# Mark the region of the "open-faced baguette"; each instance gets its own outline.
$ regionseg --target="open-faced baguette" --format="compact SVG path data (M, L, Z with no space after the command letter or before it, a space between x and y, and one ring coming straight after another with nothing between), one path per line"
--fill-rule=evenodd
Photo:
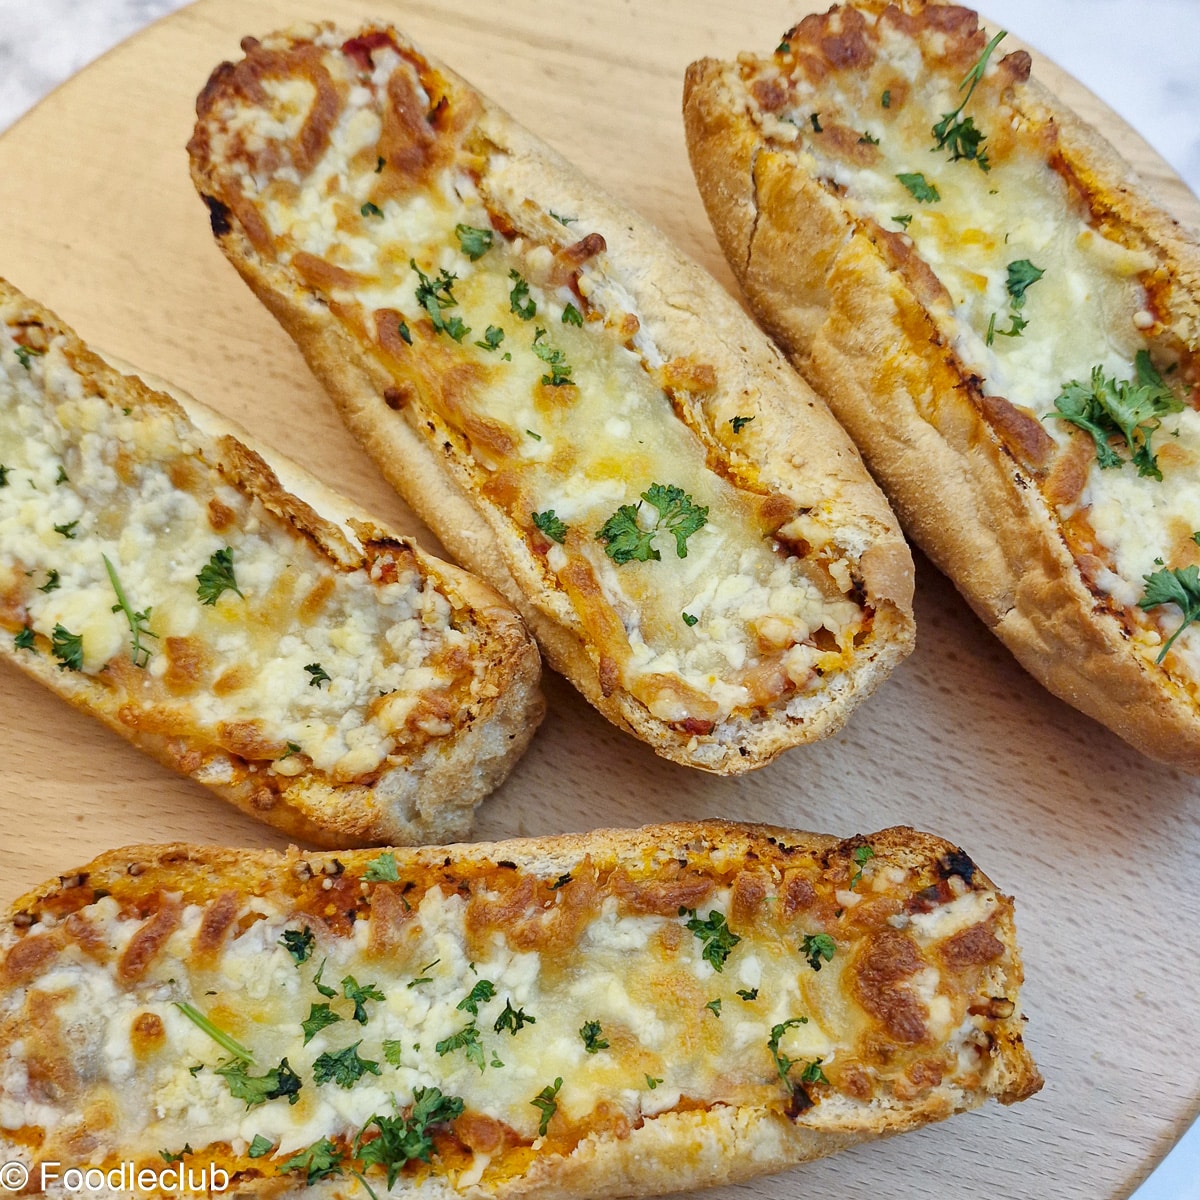
M603 714L675 761L725 774L757 768L786 748L833 732L911 647L911 559L892 516L845 433L722 289L636 216L621 208L451 71L426 59L392 29L369 27L353 35L311 27L243 43L246 59L217 68L200 98L191 152L194 179L210 210L213 230L229 259L298 343L350 426L390 479L454 554L517 603L546 655Z
M688 71L684 103L690 156L714 229L753 309L853 435L910 533L1030 672L1056 693L1154 757L1200 772L1200 632L1190 627L1166 651L1166 641L1199 609L1200 419L1197 388L1200 341L1200 253L1101 137L1029 77L1030 56L996 47L968 8L907 0L844 6L802 20L769 56L698 62Z
M31 1165L36 1185L44 1162L158 1167L178 1154L201 1191L215 1166L238 1195L365 1195L352 1170L379 1192L386 1174L404 1194L494 1197L646 1195L748 1178L971 1108L992 1096L1007 1104L1035 1093L1042 1081L1021 1039L1020 968L1011 904L959 848L903 827L852 840L715 821L465 846L347 853L249 852L175 845L118 850L19 899L0 931L0 1150Z
M466 835L478 801L502 780L528 742L542 712L537 651L516 614L489 586L392 535L291 464L279 464L288 489L241 433L191 399L173 399L101 360L44 308L0 280L0 655L166 764L204 783L251 814L292 834L325 844L434 841Z

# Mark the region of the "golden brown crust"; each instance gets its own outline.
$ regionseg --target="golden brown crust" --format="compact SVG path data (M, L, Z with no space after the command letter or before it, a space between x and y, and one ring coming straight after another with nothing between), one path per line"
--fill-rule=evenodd
M749 937L757 901L740 883L750 877L763 881L757 903L794 879L813 880L820 891L848 879L857 862L906 882L862 888L860 933L840 943L851 960L844 969L880 1012L878 1058L864 1057L863 1072L899 1056L912 1063L890 1095L857 1094L852 1062L840 1062L814 1102L785 1105L776 1079L756 1103L704 1105L693 1100L625 1126L595 1128L581 1138L554 1136L516 1150L512 1167L457 1191L445 1167L461 1160L462 1145L438 1142L442 1164L401 1178L404 1192L431 1196L570 1197L641 1195L733 1182L823 1156L863 1140L914 1128L993 1098L1007 1104L1029 1097L1042 1082L1021 1040L1020 967L1009 902L958 846L903 827L845 840L775 827L703 822L393 852L398 877L409 881L415 905L427 880L486 906L520 880L534 878L539 893L565 873L597 872L619 905L640 888L644 900L629 911L648 912L665 873L685 867L693 877L734 881L747 910L729 919ZM219 942L231 897L260 896L265 913L283 903L283 920L319 921L312 896L333 895L336 907L354 903L372 923L386 913L408 922L407 912L380 903L393 885L358 882L380 851L325 853L251 852L177 844L116 850L17 899L0 928L0 984L9 991L32 989L66 943L89 945L88 910L95 896L142 921L123 958L137 957L131 979L146 968L186 907L202 907L201 934ZM907 980L921 960L896 914L926 914L955 899L987 898L991 918L937 941L946 970L969 973L968 993L989 996L987 1013L971 1010L986 1047L975 1083L941 1083L935 1041L897 1015ZM233 1171L239 1195L293 1195L299 1178L271 1173L270 1163L247 1173L245 1154L197 1145L193 1165L214 1162ZM483 934L553 955L554 938L526 945L498 909L484 918ZM477 1121L455 1131L468 1147L489 1141L497 1154L505 1134ZM336 1178L318 1183L303 1194L342 1196L354 1190ZM0 1143L9 1157L37 1160L37 1151L11 1141ZM57 1034L47 1028L39 1062L50 1070ZM135 1035L152 1043L160 1032L147 1020ZM870 846L873 860L855 852Z
M459 560L491 581L522 613L550 664L567 676L599 711L668 758L721 773L739 773L765 764L787 747L831 733L912 647L912 561L892 516L853 447L819 399L807 390L719 285L675 250L652 228L608 199L564 161L444 66L433 68L477 109L477 140L487 155L478 184L490 203L533 223L551 224L547 211L571 212L581 229L604 230L602 242L634 298L640 322L668 361L692 360L697 353L716 365L721 387L715 398L701 387L677 394L681 417L698 433L713 458L737 458L714 432L739 413L755 415L752 469L766 488L803 507L819 503L833 514L834 540L850 557L865 600L874 609L872 634L838 684L798 719L779 711L730 717L710 731L676 727L658 718L626 689L615 685L594 634L533 552L523 531L439 442L406 420L406 382L383 367L377 354L346 332L309 281L281 267L249 229L214 160L206 120L230 76L220 68L198 103L200 121L190 147L195 185L218 216L213 227L222 248L253 290L298 343L348 424L391 482ZM589 257L598 247L581 243L575 257Z
M922 285L922 276L898 263L893 242L875 224L857 221L831 190L796 166L795 157L767 143L730 85L736 67L706 59L688 68L683 113L693 170L719 241L759 319L829 402L860 448L911 535L1027 669L1055 694L1098 720L1150 756L1200 773L1200 710L1185 684L1131 648L1128 627L1087 580L1063 536L1061 522L1038 488L1038 457L1043 448L1024 437L1019 412L986 399L947 343L942 297ZM1193 349L1200 343L1196 296L1200 294L1200 252L1175 222L1151 201L1130 169L1100 136L1033 81L1019 86L1014 103L1036 124L1055 128L1057 153L1122 233L1122 243L1154 254L1170 293L1166 335ZM888 9L930 20L943 6L917 2ZM945 6L945 17L974 32L974 13ZM876 16L885 5L864 5Z
M122 374L92 352L47 311L0 280L0 306L10 320L30 322L65 338L75 369L91 389L115 403L179 414L212 439L221 475L245 495L257 499L340 570L353 570L377 554L404 555L446 597L478 653L490 662L487 691L462 710L454 734L428 740L406 763L392 762L375 783L337 782L312 767L296 775L275 777L267 788L246 761L275 755L252 728L244 735L227 728L221 744L210 744L197 728L185 729L175 717L160 723L131 715L123 689L81 672L62 670L50 655L19 650L10 634L0 638L0 649L9 661L170 768L194 778L251 815L298 838L324 845L429 842L467 834L477 803L503 780L530 740L543 712L538 654L516 613L487 584L381 528L366 514L291 463L273 456L273 467L244 432L191 398L150 386L133 374ZM175 668L187 673L187 650L180 649Z

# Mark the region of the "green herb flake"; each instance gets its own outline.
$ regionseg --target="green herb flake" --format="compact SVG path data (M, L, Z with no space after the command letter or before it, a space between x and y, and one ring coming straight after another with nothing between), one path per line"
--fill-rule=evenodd
M571 882L573 878L572 874L568 872L558 877L554 883L549 885L549 890L554 891L558 890Z
M382 1048L385 1060L391 1065L397 1068L401 1066L401 1062L404 1046L403 1042L399 1039L384 1039L382 1043Z
M463 254L472 262L477 261L493 247L494 235L492 230L479 228L459 223L455 228L455 233L458 239Z
M255 1136L248 1148L247 1154L249 1158L254 1159L264 1157L274 1149L275 1143L260 1134Z
M987 137L975 125L972 117L962 117L962 113L984 73L988 62L997 45L1007 34L1002 30L990 40L977 61L959 84L959 91L967 89L966 95L956 109L944 115L931 129L936 151L949 148L952 161L964 160L973 161L986 173L990 168L987 153L982 146Z
M871 846L864 844L855 848L852 854L853 861L857 864L858 869L852 877L849 884L850 890L854 890L864 874L862 869L866 862L875 857L875 852Z
M320 1004L311 1003L309 1016L301 1024L304 1034L304 1045L308 1044L317 1033L328 1026L341 1021L342 1017L332 1009L328 1002Z
M880 142L879 138L874 136L868 131L864 131L858 139L858 143L878 146Z
M931 203L941 200L940 194L935 186L928 182L923 173L900 173L895 176L914 199L921 203Z
M311 957L315 943L315 936L306 924L302 931L292 930L285 930L280 937L278 944L282 945L292 957L297 966L301 965Z
M664 1081L662 1077L653 1077L646 1073L645 1079L648 1090L655 1090L657 1086L663 1083Z
M383 169L386 164L386 159L382 156L378 156L376 165L373 173L379 174L382 173Z
M712 1012L715 1017L720 1018L722 1002L720 998L709 1001L705 1006L706 1009Z
M825 933L811 935L804 935L801 942L800 948L813 971L819 972L824 962L832 961L836 951L836 944L833 938Z
M48 594L58 589L61 585L60 575L57 569L49 569L46 582L37 589L41 592Z
M531 512L531 518L536 528L552 540L560 544L564 544L569 527L557 517L553 509L549 509L542 512Z
M698 617L685 611L681 613L681 618L684 624L689 627L693 627L698 623L699 619Z
M360 207L360 213L362 217L383 217L383 213L382 209L372 202L368 201Z
M297 1104L302 1084L301 1079L291 1068L285 1056L276 1068L269 1070L261 1076L253 1076L248 1073L247 1063L236 1061L214 1068L214 1073L224 1078L233 1097L245 1101L247 1110L272 1099L286 1098L291 1106Z
M83 666L82 635L73 634L60 623L57 623L52 633L52 652L58 660L59 668L63 670L81 671Z
M513 1037L527 1024L536 1024L536 1018L526 1013L523 1008L513 1009L510 999L506 999L505 1008L494 1023L493 1028L496 1034L507 1030Z
M69 482L69 478L65 470L65 466L59 465L57 476L55 482L57 486Z
M4 465L0 465L0 488L9 486L8 477L12 469Z
M232 549L227 546L214 552L209 561L196 576L198 582L197 595L203 605L215 605L221 594L228 589L245 599L236 584Z
M536 303L530 298L528 284L516 269L509 271L509 279L514 283L510 293L510 311L522 319L527 321L532 319L536 314Z
M584 323L583 313L572 303L568 302L564 309L561 320L563 324L572 325L578 327L582 327Z
M386 999L384 993L374 984L359 985L353 976L349 975L341 980L344 997L354 1003L353 1020L364 1025L369 1021L365 1006L367 1000L381 1002Z
M490 980L480 979L476 983L469 994L456 1005L457 1010L467 1012L474 1017L478 1017L479 1005L487 1002L494 998L496 994L495 986Z
M526 429L525 432L529 437L539 442L543 440L541 435L529 429Z
M638 523L637 516L640 505L626 505L621 506L608 519L594 537L605 543L605 551L609 558L619 565L632 561L661 561L661 555L652 545L654 530L643 530Z
M367 866L362 876L363 881L372 882L399 882L398 866L394 854L389 851L381 854L368 862Z
M1024 306L1026 290L1045 275L1045 270L1037 267L1027 258L1011 261L1007 266L1006 290L1012 299L1012 306L1019 309Z
M891 105L891 94L890 89L885 89L881 96L881 106L885 109L889 109Z
M436 279L431 279L423 273L412 258L409 265L418 277L416 299L429 317L436 332L445 334L460 344L469 330L458 316L446 317L445 310L455 307L458 303L453 294L453 285L458 277L442 268Z
M68 523L54 525L53 527L56 532L68 540L74 540L76 537L76 530L79 523L78 518Z
M145 637L158 638L149 628L149 620L153 610L151 606L140 612L134 610L124 591L115 568L106 555L101 555L106 571L117 598L117 602L110 611L124 613L131 632L131 659L135 666L143 668L147 665L151 654L150 647L142 645L141 639Z
M564 351L541 340L547 334L543 328L537 328L532 346L536 356L550 367L550 373L541 375L542 386L560 387L571 383L572 367L566 363Z
M388 1191L393 1188L403 1167L411 1160L429 1161L434 1150L434 1144L429 1134L430 1127L454 1121L465 1109L461 1098L445 1096L437 1087L414 1089L414 1102L407 1116L400 1114L390 1117L374 1114L365 1124L354 1142L354 1155L368 1168L376 1165L386 1170ZM373 1127L378 1136L363 1140Z
M19 345L14 350L15 355L27 372L31 369L31 357L40 357L45 354L45 350Z
M588 1054L593 1054L610 1047L609 1041L603 1037L601 1023L595 1020L584 1022L578 1033L583 1041L585 1049Z
M790 1095L794 1093L795 1086L789 1076L790 1069L798 1061L790 1058L780 1050L781 1040L788 1029L809 1023L807 1018L802 1016L789 1019L772 1027L771 1035L768 1041L768 1049L774 1061L779 1076Z
M300 745L291 741L287 741L285 745L285 751L280 757L280 761L291 757L296 754L300 753L301 749Z
M736 992L737 996L745 1002L752 1002L758 998L759 990L757 987L750 989L740 989Z
M789 41L783 40L778 45L775 52L777 54L786 54L790 53L791 47Z
M490 352L496 350L504 340L505 332L502 328L490 324L485 331L484 338L475 342L475 346Z
M18 649L35 650L35 634L33 629L28 625L26 625L14 635L14 647Z
M190 1143L186 1143L180 1152L175 1153L165 1150L159 1150L159 1155L165 1163L171 1164L179 1162L186 1156L194 1154L194 1150L190 1147Z
M751 422L756 418L753 415L749 416L737 415L729 419L729 423L733 430L734 434L738 434Z
M434 1050L440 1057L458 1049L463 1049L468 1060L478 1066L481 1073L485 1070L486 1062L477 1025L473 1020L461 1030L437 1042Z
M319 687L330 682L330 677L319 663L314 663L305 665L304 670L310 675L309 686Z
M913 218L913 214L896 214L890 219L900 225L902 229L907 230Z
M828 1079L821 1068L822 1059L817 1059L806 1064L800 1075L800 1082L807 1085L818 1083L829 1084Z
M549 210L549 215L556 221L564 227L576 222L579 218L563 216L551 210Z
M376 1061L362 1059L357 1052L361 1040L337 1052L326 1052L318 1056L313 1062L312 1067L314 1083L319 1086L331 1081L345 1089L349 1089L365 1074L369 1073L377 1076L381 1074L380 1064Z
M542 1113L539 1124L538 1131L539 1136L545 1136L551 1119L557 1111L557 1102L556 1097L563 1083L562 1077L557 1077L553 1084L545 1087L530 1103Z
M703 942L702 956L717 972L721 972L731 952L742 939L730 930L723 914L715 910L710 911L707 918L702 920L696 916L695 910L683 910L690 917L684 926Z
M403 318L397 318L397 331L399 336L407 345L412 346L413 340L411 332L407 324Z
M822 133L823 129L820 123L818 113L815 112L810 114L809 120L812 128L815 133Z
M336 989L322 983L322 978L327 960L323 960L313 979L313 985L320 994L329 998L334 998L337 994Z
M304 1172L309 1186L323 1179L343 1174L342 1163L345 1156L328 1137L322 1139L293 1156L279 1166L279 1174L286 1174L294 1172Z

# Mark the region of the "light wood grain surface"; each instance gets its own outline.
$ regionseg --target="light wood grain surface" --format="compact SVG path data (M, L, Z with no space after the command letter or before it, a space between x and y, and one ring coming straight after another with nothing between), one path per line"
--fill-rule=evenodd
M478 834L493 837L708 816L763 820L845 835L905 822L959 841L1017 901L1027 969L1028 1042L1048 1081L1042 1095L1008 1112L997 1107L724 1193L776 1198L799 1196L1108 1198L1127 1195L1195 1113L1200 1095L1200 782L1151 763L1039 688L970 613L944 578L918 560L919 649L840 735L741 780L717 780L662 761L600 719L557 677L546 679L550 713L529 755L479 813ZM95 346L176 382L393 523L434 544L348 437L294 349L215 249L185 165L194 96L217 61L237 55L239 38L305 18L385 16L450 63L732 286L692 185L678 112L682 70L695 57L767 48L814 3L762 0L752 8L707 0L553 2L462 0L452 6L391 0L202 0L120 47L45 101L0 140L0 274L53 308ZM11 670L0 674L0 900L121 843L178 839L254 847L282 839L143 757ZM1095 99L1039 58L1037 72L1107 132L1181 219L1200 224L1200 206L1147 147Z

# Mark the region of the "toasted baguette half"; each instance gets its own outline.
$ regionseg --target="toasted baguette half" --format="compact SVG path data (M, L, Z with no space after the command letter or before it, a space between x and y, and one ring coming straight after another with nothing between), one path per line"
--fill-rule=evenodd
M161 761L206 785L259 819L319 844L433 841L466 835L479 800L503 779L530 739L542 712L537 651L516 613L487 585L391 534L290 463L279 463L290 492L243 434L190 398L175 399L102 361L46 309L0 282L0 655Z
M116 850L16 901L0 931L0 1131L5 1155L32 1165L67 1162L85 1146L89 1163L158 1167L177 1154L198 1181L220 1168L238 1195L358 1195L351 1170L381 1189L431 1196L643 1196L748 1178L950 1115L994 1097L1008 1104L1035 1093L1042 1081L1021 1039L1020 967L1011 906L963 851L938 838L901 827L846 840L771 827L704 822L475 845L343 853L246 852L172 844Z
M200 97L190 161L221 249L297 342L351 428L391 481L455 555L518 605L548 658L604 715L674 761L728 775L764 765L784 749L834 732L912 647L911 558L893 517L842 429L722 289L636 216L621 208L455 74L427 59L391 28L371 26L349 34L323 25L244 41L245 59L218 67Z
M844 6L801 20L772 55L695 63L687 73L684 107L691 163L718 238L756 314L851 432L912 536L1031 673L1053 691L1156 759L1200 772L1200 634L1183 616L1200 597L1197 488L1200 471L1200 251L1098 134L1030 78L1030 55L995 44L969 8L909 0Z

